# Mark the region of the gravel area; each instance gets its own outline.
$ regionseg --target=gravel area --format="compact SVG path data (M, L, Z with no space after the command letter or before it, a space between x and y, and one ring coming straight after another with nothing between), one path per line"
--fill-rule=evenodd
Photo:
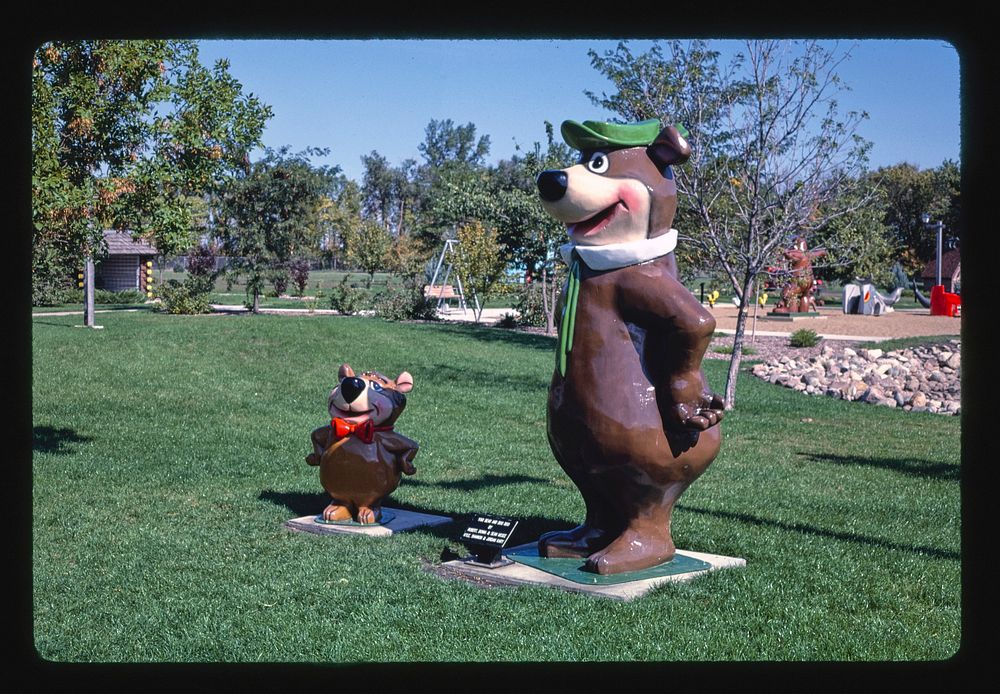
M821 339L815 346L796 348L790 346L788 336L777 337L757 335L752 342L749 335L745 335L742 361L760 360L767 361L785 356L791 356L797 358L808 358L816 356L821 353L824 347L829 346L837 350L858 345L861 341L851 340L835 340ZM717 335L713 340L704 358L708 359L730 359L734 335Z
M754 376L775 384L813 395L821 395L908 410L955 415L961 414L961 344L959 338L945 341L888 351L873 347L847 348L824 348L818 356L807 358L786 355L766 362L756 362L751 370Z

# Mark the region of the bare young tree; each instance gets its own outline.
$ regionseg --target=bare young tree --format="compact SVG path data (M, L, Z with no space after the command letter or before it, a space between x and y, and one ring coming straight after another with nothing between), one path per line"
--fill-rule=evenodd
M736 330L725 392L726 409L734 407L737 376L742 356L743 336L757 278L797 236L806 236L868 203L868 195L844 195L846 189L856 184L865 168L869 146L856 131L867 114L852 112L840 117L836 97L845 87L836 72L849 53L825 49L816 42L752 41L723 69L719 68L718 55L705 42L671 43L667 57L658 45L636 59L623 43L603 57L591 52L592 64L614 82L619 93L591 99L631 121L657 117L665 123L682 123L686 128L693 156L676 170L679 197L678 224L686 258L714 265L728 278L739 301Z

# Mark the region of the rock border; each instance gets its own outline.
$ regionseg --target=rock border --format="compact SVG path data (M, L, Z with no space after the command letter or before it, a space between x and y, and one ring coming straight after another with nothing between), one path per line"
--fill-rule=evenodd
M884 352L880 349L824 346L818 355L806 358L784 356L756 364L750 370L753 375L766 381L812 395L820 395L919 412L953 415L961 414L961 339L951 339L946 342L917 346Z

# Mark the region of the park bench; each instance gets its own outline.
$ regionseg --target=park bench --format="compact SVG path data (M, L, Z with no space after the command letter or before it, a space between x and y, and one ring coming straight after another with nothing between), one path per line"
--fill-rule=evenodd
M424 288L424 294L426 298L441 299L455 299L460 298L458 293L456 293L453 285L426 285Z

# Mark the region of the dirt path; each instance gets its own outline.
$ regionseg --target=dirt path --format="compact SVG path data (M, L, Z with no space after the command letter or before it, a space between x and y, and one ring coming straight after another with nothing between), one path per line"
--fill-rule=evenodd
M756 323L757 334L781 333L789 334L803 328L812 330L822 336L845 336L880 339L937 335L960 335L962 319L940 316L931 316L928 309L898 310L879 316L847 315L838 307L820 307L820 317L790 321L769 318L764 311L759 310ZM717 331L735 331L737 310L735 306L717 304L711 311L717 322ZM753 325L752 309L746 327L748 337Z

